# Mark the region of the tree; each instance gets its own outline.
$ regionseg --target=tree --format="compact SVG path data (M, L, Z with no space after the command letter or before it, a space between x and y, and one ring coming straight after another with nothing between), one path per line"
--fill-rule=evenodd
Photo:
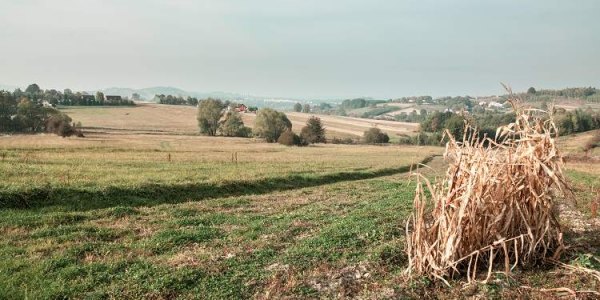
M327 103L324 102L319 105L319 109L322 111L324 111L332 109L332 106L328 103Z
M258 111L255 121L253 130L255 135L259 137L265 138L267 142L273 142L277 141L280 135L285 131L292 128L292 124L284 113L276 111L269 108L265 108Z
M310 113L310 105L308 104L304 104L302 108L302 112L305 113Z
M133 93L132 96L132 100L135 101L140 101L141 99L140 95L137 93Z
M536 89L534 87L530 87L527 91L527 94L536 94Z
M298 103L296 103L293 108L295 112L301 112L302 110L302 104Z
M97 91L95 97L96 102L101 105L104 105L104 100L105 102L104 98L105 98L103 93L101 91Z
M25 93L29 99L33 100L35 103L39 99L42 93L42 91L38 85L34 83L35 84L31 84L26 88Z
M290 146L302 146L303 144L301 138L290 129L287 129L281 134L277 140L278 143L283 145Z
M309 143L326 143L325 134L325 130L323 126L320 118L312 116L307 122L306 126L302 128L300 136L304 142Z
M464 130L465 122L463 117L456 114L453 114L445 123L445 128L449 130L453 137L454 137L458 140L461 140L463 136Z
M36 132L41 130L45 120L43 107L40 106L34 103L27 98L22 98L17 106L17 113L16 117L20 128L25 131Z
M363 137L364 141L369 144L388 143L389 141L389 136L385 133L384 133L378 128L374 127L364 132Z
M199 129L202 134L210 136L215 136L219 127L219 122L223 114L224 105L222 101L217 99L208 98L208 99L199 102L198 109L198 113L197 117Z
M238 112L233 111L226 113L224 120L220 122L219 131L223 136L234 137L248 137L251 132L250 128L244 126L243 120Z
M33 83L34 84L31 84L26 88L25 93L32 94L37 94L41 93L41 89L40 88L37 84Z
M15 115L17 110L17 103L12 95L8 92L0 91L0 132L7 132L15 130L12 120L13 115Z

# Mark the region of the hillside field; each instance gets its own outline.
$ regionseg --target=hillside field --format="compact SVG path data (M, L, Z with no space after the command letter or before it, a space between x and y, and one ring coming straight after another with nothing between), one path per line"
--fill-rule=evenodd
M84 127L93 127L93 129L113 131L118 130L126 130L130 132L145 133L193 134L197 134L196 107L141 103L137 106L133 107L68 107L60 110L67 113L73 120L82 122ZM326 129L327 138L338 137L346 137L357 138L362 136L365 131L372 127L376 126L393 137L399 134L412 134L418 130L418 123L396 122L337 116L316 115L321 118ZM313 114L288 112L287 115L292 123L294 131L299 132ZM252 113L243 113L242 117L246 126L252 127L256 115Z
M556 266L547 266L543 269L516 270L509 279L499 272L489 282L468 286L460 277L450 280L451 288L425 278L408 279L403 272L408 260L404 252L405 224L412 208L416 180L407 174L419 163L428 164L420 169L431 179L445 172L441 147L341 145L323 144L297 148L265 143L256 139L209 137L197 136L195 108L149 104L133 108L71 108L64 110L85 127L85 138L63 138L48 134L0 136L0 299L141 299L342 299L346 298L377 299L533 298L546 299L561 295L550 288L565 287L580 291L600 291L600 282L592 276ZM600 269L600 217L592 218L591 203L595 200L600 174L596 151L585 158L581 148L597 131L559 139L560 149L581 158L567 163L567 172L574 185L578 202L562 201L560 208L566 243L571 247L561 260L569 265ZM327 129L340 134L353 134L369 127L371 120L323 116ZM291 113L296 131L310 114ZM406 130L400 125L378 121L383 130ZM582 292L582 298L595 295Z

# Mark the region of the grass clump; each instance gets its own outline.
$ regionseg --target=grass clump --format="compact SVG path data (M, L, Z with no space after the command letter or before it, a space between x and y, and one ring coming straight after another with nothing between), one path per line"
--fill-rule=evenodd
M214 239L221 237L223 234L221 230L215 227L199 226L193 229L187 229L165 230L157 234L151 241L150 249L157 254L165 253L177 248L198 243L205 243Z
M516 122L498 129L497 140L477 137L475 128L467 126L462 141L458 141L447 131L450 140L446 147L445 157L449 162L449 167L443 182L433 185L425 179L425 183L431 195L432 211L427 210L429 203L422 184L418 185L414 202L414 213L408 224L412 229L407 235L409 263L406 271L418 275L426 275L432 278L444 279L455 274L464 274L471 280L475 280L477 275L483 271L488 280L496 266L500 266L507 273L519 265L531 264L551 257L556 258L564 248L561 230L555 214L555 191L570 190L562 171L563 160L556 147L555 138L557 130L551 118L544 120L538 115L539 111L522 108L516 98L512 102L517 116Z

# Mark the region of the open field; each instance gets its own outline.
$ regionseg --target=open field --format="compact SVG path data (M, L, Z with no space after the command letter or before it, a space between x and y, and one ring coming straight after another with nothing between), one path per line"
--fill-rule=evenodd
M82 122L83 126L101 130L116 131L127 130L138 133L197 134L196 107L185 106L152 104L144 103L134 107L70 107L61 109L75 120ZM413 123L395 122L336 116L318 115L322 120L326 129L328 137L361 137L364 132L375 125L391 136L399 134L411 134L418 130L418 124ZM313 114L308 114L291 112L287 114L293 125L293 130L299 132ZM246 126L252 127L256 114L246 113L242 117Z
M445 165L440 157L426 158L443 153L440 147L337 145L320 145L298 148L246 139L195 136L195 110L181 106L182 114L172 121L161 110L149 107L114 108L93 114L85 109L70 109L74 119L96 129L86 132L86 138L62 138L52 135L28 135L0 136L0 299L110 298L127 299L270 299L289 298L336 299L356 297L366 299L411 298L523 298L548 299L558 294L541 290L565 286L574 290L600 290L600 282L592 277L554 266L516 271L508 278L498 272L488 283L465 286L461 277L450 280L451 288L424 278L408 279L402 272L407 263L404 247L404 225L412 209L415 185L407 174L412 163L426 162L425 174L430 177L443 174ZM560 207L566 242L571 247L562 260L569 265L600 269L600 217L592 218L590 208L600 176L597 160L567 163L567 172L574 185L578 202L562 201ZM566 152L581 154L581 146L593 133L561 138L559 146ZM293 113L289 117L298 120L310 115ZM138 109L157 112L146 117ZM336 126L353 126L350 120Z

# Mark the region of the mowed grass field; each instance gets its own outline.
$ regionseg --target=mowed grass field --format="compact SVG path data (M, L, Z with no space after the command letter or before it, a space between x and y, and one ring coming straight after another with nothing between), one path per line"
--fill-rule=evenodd
M409 280L403 273L407 260L404 250L404 225L412 210L415 182L408 177L410 165L427 162L426 174L431 177L443 174L445 165L438 156L444 149L437 147L338 145L327 144L298 148L265 143L260 140L196 136L194 114L170 117L157 105L156 112L145 118L136 108L73 108L68 113L87 127L86 138L62 138L51 135L0 135L0 299L142 299L311 299L462 298L474 296L482 298L519 297L548 298L540 289L561 286L589 290L600 286L592 277L568 272L560 268L518 271L508 279L499 274L490 282L465 289L460 278L451 281L452 289L421 277ZM595 267L600 239L588 206L580 204L563 209L567 242L573 246L564 262ZM593 198L590 190L600 174L589 168L585 171L567 169L580 197ZM586 135L561 140L561 147L579 154L579 139L586 140ZM163 106L171 112L179 107Z

